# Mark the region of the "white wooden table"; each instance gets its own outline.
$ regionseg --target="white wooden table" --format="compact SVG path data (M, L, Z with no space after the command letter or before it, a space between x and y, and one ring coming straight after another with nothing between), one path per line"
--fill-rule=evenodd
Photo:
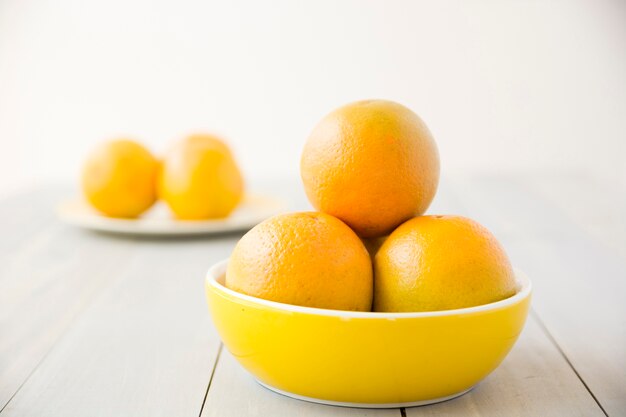
M518 343L502 365L473 391L453 401L418 408L379 410L336 408L284 398L257 385L223 348L209 318L203 291L204 274L209 265L228 256L239 235L178 240L126 238L80 231L62 224L54 217L54 204L65 195L61 190L42 189L15 196L0 203L0 416L203 416L442 416L457 415L496 416L626 416L626 191L584 175L538 176L485 176L444 181L430 212L465 214L483 223L501 239L516 266L526 272L534 282L533 310ZM306 207L298 187L275 186L276 190L296 198L298 209Z

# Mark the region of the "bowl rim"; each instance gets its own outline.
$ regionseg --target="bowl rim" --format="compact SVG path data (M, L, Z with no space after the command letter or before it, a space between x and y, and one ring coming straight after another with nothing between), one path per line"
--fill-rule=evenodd
M530 296L532 289L532 284L529 278L518 269L513 268L518 287L518 291L512 296L505 299L490 303L476 306L457 309L420 312L394 312L352 311L328 309L293 305L259 298L237 292L226 287L217 280L225 274L229 257L212 265L207 272L205 280L207 286L210 286L237 299L283 311L308 314L343 318L392 319L426 317L435 317L461 315L498 310L514 304Z

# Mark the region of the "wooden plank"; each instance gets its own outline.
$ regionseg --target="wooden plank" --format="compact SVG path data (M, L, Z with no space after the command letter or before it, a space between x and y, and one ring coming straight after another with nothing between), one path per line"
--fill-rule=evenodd
M51 213L53 198L45 190L17 197L0 205L3 231L0 261L0 411L10 399L80 312L106 287L115 281L115 273L132 254L128 242L113 241L67 228L56 221Z
M617 254L593 239L544 198L517 178L483 177L473 180L462 181L457 184L468 213L491 228L501 238L515 265L526 271L533 280L535 287L534 307L547 329L608 415L626 415L626 304L623 297L626 293L625 264Z
M58 195L58 190L36 189L15 194L0 200L0 265L4 264L16 254L37 234L45 227L50 225L54 220L54 213L52 209L54 202ZM0 274L0 282L8 277Z
M535 191L559 209L573 222L596 240L613 250L624 259L626 259L626 222L623 217L626 212L626 190L623 185L615 182L607 182L583 173L573 173L568 175L558 176L533 176L524 181Z
M560 352L537 322L534 316L530 316L523 332L514 348L500 366L489 376L470 392L459 398L435 405L406 409L407 417L466 416L482 416L486 417L513 416L525 417L538 416L544 417L577 416L605 416Z
M103 291L98 300L87 309L52 350L5 408L1 416L123 416L138 415L161 416L195 416L199 414L220 342L210 324L203 290L204 274L211 264L227 256L239 236L230 236L208 241L199 239L177 240L139 240L132 242L139 247L138 253L122 271L108 278L115 280L114 285ZM95 274L102 265L96 264L91 266ZM123 240L117 239L114 245L123 245ZM83 279L93 278L85 273Z
M309 417L336 416L366 417L375 416L393 416L400 417L401 413L399 409L376 410L372 409L362 409L328 406L289 398L275 393L261 386L241 367L227 350L223 349L219 359L201 417L246 416L252 417L281 416L305 416Z

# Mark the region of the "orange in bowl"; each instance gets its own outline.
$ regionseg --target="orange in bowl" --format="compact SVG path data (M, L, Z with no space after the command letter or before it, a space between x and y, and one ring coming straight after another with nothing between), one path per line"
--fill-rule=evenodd
M385 241L374 257L375 281L374 311L387 312L411 312L448 310L487 304L508 298L517 292L517 284L514 273L506 253L493 235L485 228L473 220L459 216L421 216L410 220L398 227Z
M373 286L371 262L367 250L353 231L337 218L321 213L306 212L278 215L260 223L242 237L232 253L225 280L226 287L240 293L268 300L303 306L342 310L367 311L371 310Z

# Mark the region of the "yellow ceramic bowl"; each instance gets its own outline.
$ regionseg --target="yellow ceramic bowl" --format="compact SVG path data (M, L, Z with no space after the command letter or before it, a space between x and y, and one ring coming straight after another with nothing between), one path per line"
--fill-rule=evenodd
M237 360L263 385L275 391L295 398L335 405L366 407L391 407L421 405L446 400L465 393L497 367L513 346L524 325L530 303L531 285L528 279L518 271L519 290L513 297L490 304L468 308L435 312L401 313L354 312L320 309L283 304L244 295L228 289L223 284L227 263L226 259L209 269L206 281L206 292L211 315L224 344Z

